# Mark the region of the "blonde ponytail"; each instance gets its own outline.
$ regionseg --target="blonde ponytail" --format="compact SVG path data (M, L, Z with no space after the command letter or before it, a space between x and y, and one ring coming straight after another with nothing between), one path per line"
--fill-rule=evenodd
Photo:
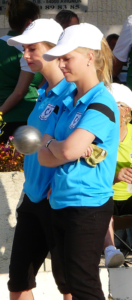
M90 49L83 47L78 47L76 50L76 51L81 53L85 55L85 56L89 54L92 51L94 54L95 59L94 62L95 67L97 75L98 78L100 82L103 81L105 85L111 89L112 78L113 60L113 54L104 36L101 42L101 50L96 50Z
M95 66L97 74L99 81L103 81L106 86L111 87L112 79L113 60L113 54L104 36L101 42L101 50L93 50L95 54Z

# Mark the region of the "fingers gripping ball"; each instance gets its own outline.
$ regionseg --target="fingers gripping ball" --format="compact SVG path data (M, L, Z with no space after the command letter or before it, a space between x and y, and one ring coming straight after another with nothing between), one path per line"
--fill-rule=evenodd
M37 152L39 148L41 145L42 136L39 130L32 126L27 125L19 127L18 127L14 133L14 137L13 142L15 149L21 153L26 154L31 154Z

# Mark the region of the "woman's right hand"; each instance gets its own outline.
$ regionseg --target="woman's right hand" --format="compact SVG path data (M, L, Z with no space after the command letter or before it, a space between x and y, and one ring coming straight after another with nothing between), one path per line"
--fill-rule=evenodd
M83 158L88 157L90 157L92 152L93 152L93 149L91 145L86 149L86 150L81 157Z
M121 181L123 181L127 183L132 184L132 169L130 168L125 167L121 169L120 170L118 173L119 174L116 174L114 181L114 183Z

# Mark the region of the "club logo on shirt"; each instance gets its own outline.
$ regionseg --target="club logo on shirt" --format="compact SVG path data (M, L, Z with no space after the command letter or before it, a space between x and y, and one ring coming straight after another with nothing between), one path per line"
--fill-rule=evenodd
M132 161L132 153L130 153L130 157Z
M42 120L47 120L55 108L56 107L50 104L48 104L46 108L44 110L40 115L39 118Z
M73 120L69 126L70 129L75 128L75 127L79 121L81 117L82 113L78 112L77 113L75 116Z

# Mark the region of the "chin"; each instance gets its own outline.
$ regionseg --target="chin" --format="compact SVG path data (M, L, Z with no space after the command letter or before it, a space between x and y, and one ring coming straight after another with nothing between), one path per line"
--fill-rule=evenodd
M35 68L37 67L30 65L32 66L29 66L31 70L31 71L35 72L39 72L38 68Z
M74 82L74 81L73 77L68 74L64 76L66 77L65 78L67 82Z

